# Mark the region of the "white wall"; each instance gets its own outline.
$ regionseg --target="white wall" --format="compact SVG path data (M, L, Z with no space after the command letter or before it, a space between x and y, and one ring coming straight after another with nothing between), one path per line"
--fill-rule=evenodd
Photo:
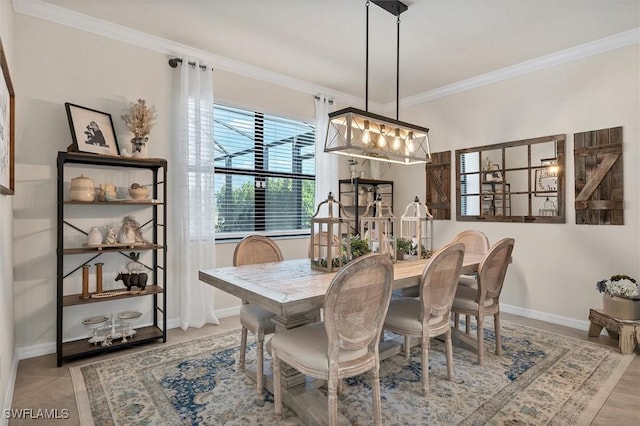
M0 401L5 409L10 402L14 377L16 364L14 358L15 342L13 316L13 254L12 245L13 223L13 196L6 196L0 195L0 343ZM0 36L8 63L13 84L16 91L21 90L15 81L16 68L14 63L13 10L10 2L0 2Z
M401 115L404 120L429 127L433 152L452 150L452 160L457 149L556 134L566 134L566 224L483 223L455 221L455 180L451 187L453 220L435 222L436 246L443 244L461 230L475 228L486 232L492 243L506 236L515 237L516 243L502 298L504 303L524 309L586 321L589 308L601 308L601 296L595 289L596 282L613 274L624 273L640 278L639 162L640 154L640 65L638 45L631 46L461 93L403 110ZM623 125L624 147L624 226L575 225L574 192L573 134L580 132ZM423 198L425 193L424 167L414 166L410 170L395 166L387 176L395 180L395 206L407 205L416 193Z
M573 132L624 125L625 143L625 227L574 225L572 178L568 178L566 225L480 223L441 221L436 222L436 246L445 243L459 231L471 227L483 229L493 242L508 235L516 237L516 247L503 298L505 303L528 310L585 321L588 308L601 305L594 282L616 272L639 276L638 172L639 114L638 52L636 45L440 99L400 111L403 120L430 127L434 152L560 133L567 133L567 177L574 175L571 157ZM14 241L16 346L20 348L41 345L51 348L55 338L55 156L71 142L63 104L67 101L109 112L114 118L118 138L122 143L130 138L118 117L127 104L141 96L158 108L158 125L152 130L149 155L167 157L173 130L170 125L171 91L176 71L168 67L166 55L22 15L15 15L15 50L21 54L13 60L18 91L17 154L17 193L14 203L15 232ZM217 101L300 119L313 119L312 96L217 70L213 76ZM389 168L383 177L396 180L394 205L403 206L424 192L424 167ZM305 257L307 239L279 240L286 258ZM217 253L218 266L231 264L232 244L220 244ZM238 299L218 292L215 308L224 310L238 305ZM170 288L169 319L177 318L177 288ZM84 313L76 312L68 321L80 323ZM348 177L348 170L343 161L340 176Z
M70 102L112 114L119 144L128 148L130 137L119 116L130 102L143 97L158 110L158 124L150 131L149 156L168 158L168 172L172 170L169 154L173 131L171 124L171 92L179 71L168 67L166 55L67 27L18 14L15 18L15 43L21 54L15 59L16 81L20 88L17 99L17 193L14 207L15 225L14 248L16 345L21 354L32 355L54 351L56 315L56 154L72 142L63 103ZM314 104L312 96L216 70L213 74L216 100L237 106L255 107L267 113L308 120L314 118ZM65 338L80 337L89 334L81 325L82 319L101 309L106 311L123 309L123 304L116 301L96 306L65 309ZM308 239L278 240L286 257L291 258L306 254ZM175 282L168 280L168 317L170 321L178 318L178 290ZM217 252L218 266L230 265L234 244L222 244ZM240 305L238 300L218 291L215 307L220 310ZM168 272L171 277L171 252L179 245L170 239ZM120 286L105 279L105 288ZM105 268L105 277L112 276ZM101 219L98 212L93 217Z

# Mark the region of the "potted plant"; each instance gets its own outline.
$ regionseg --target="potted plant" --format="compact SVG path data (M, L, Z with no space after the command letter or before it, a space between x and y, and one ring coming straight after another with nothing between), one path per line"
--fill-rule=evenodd
M612 275L609 279L598 281L596 287L600 293L603 293L603 310L605 314L614 318L635 320L640 319L640 288L636 280L626 275Z
M405 254L409 254L413 253L413 244L411 240L403 237L399 237L396 241L396 251L397 249L396 258L398 260L403 260Z
M367 254L371 251L369 248L368 242L360 237L361 236L356 234L352 236L351 241L351 252L352 260L363 255Z
M146 145L150 131L155 123L156 115L155 107L147 105L145 99L138 99L136 103L132 103L127 113L121 116L127 126L128 130L132 132L134 136L131 140L132 148L132 155L135 157L146 157L147 149Z

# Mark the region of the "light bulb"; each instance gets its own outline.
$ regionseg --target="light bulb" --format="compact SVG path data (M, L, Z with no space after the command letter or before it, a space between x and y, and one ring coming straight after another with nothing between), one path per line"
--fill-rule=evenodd
M410 153L413 153L415 149L413 140L414 138L413 132L409 132L408 137L407 147Z
M393 150L397 151L399 149L400 145L400 132L398 128L396 128L395 131L395 135L394 137L392 146Z
M385 126L381 124L380 129L380 134L378 138L378 146L381 148L385 146L386 146L386 139L384 135Z
M366 120L364 122L364 127L362 139L364 144L368 145L370 141L369 126L369 122L370 121Z

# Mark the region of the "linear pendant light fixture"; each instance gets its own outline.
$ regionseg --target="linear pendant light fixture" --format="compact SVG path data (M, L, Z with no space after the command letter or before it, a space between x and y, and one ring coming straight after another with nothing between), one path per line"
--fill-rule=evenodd
M401 1L370 0L375 4L397 17L396 96L396 119L368 112L369 30L369 1L366 1L366 47L365 110L349 107L330 113L328 128L324 151L332 153L373 160L409 165L431 162L431 157L428 134L429 129L408 123L399 121L399 52L400 14L409 8Z

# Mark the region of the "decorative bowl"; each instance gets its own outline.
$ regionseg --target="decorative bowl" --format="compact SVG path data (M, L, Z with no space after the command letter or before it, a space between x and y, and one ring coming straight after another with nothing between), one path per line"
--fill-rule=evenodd
M144 200L148 198L150 193L150 192L149 188L136 184L132 184L128 191L131 198L135 200Z

